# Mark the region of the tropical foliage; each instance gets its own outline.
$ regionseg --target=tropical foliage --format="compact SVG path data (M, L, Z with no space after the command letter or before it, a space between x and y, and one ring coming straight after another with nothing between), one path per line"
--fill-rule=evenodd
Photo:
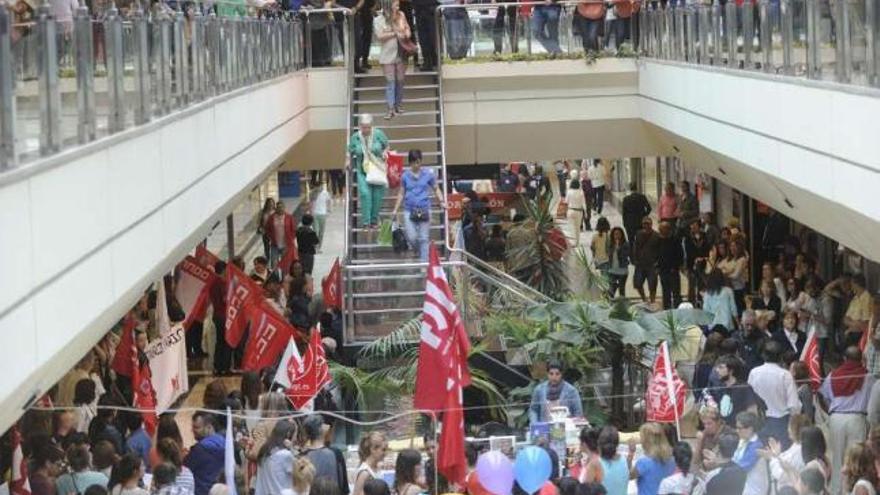
M509 272L516 278L554 300L565 300L570 294L569 282L562 254L566 251L564 236L560 236L551 208L551 194L548 190L545 195L534 201L523 201L527 220L512 228L508 234L507 249L506 255Z

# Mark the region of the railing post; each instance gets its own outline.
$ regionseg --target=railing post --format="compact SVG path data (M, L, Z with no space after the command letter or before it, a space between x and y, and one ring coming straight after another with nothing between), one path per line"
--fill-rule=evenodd
M135 124L139 125L148 122L151 117L151 89L149 69L149 50L148 27L146 18L139 2L137 1L133 19L135 51L134 56L134 69L135 97L134 112Z
M174 70L175 88L178 108L188 104L190 83L189 78L189 53L187 49L184 33L186 20L178 2L177 10L174 17L173 31L174 45Z
M94 140L96 135L96 117L95 108L93 46L91 19L88 8L81 4L76 13L74 34L76 46L77 107L78 111L78 122L77 129L78 143L83 144Z
M108 101L109 105L108 122L108 133L112 134L123 130L125 126L125 115L126 111L125 102L124 75L124 56L122 24L114 1L108 10L104 23L105 47L105 62L107 73Z
M835 4L837 25L836 26L836 70L837 82L846 83L850 83L852 72L852 57L851 34L850 11L847 0L836 0Z
M664 29L663 38L665 42L664 44L666 48L664 58L672 60L676 58L675 54L676 48L676 44L674 40L674 33L675 29L674 24L674 20L673 7L668 5L663 11L663 23Z
M741 7L743 32L743 43L742 47L744 62L743 68L750 71L753 67L752 62L752 55L754 44L754 26L753 21L754 17L754 7L751 3L751 0L745 0Z
M806 43L807 57L807 77L813 79L817 79L821 77L821 66L819 36L819 11L818 0L804 0L806 4L807 20L807 39Z
M159 47L154 46L153 50L158 53L156 68L158 111L162 114L166 114L170 112L172 104L171 48L171 21L165 12L158 16Z
M205 70L205 56L203 48L204 42L204 18L201 13L201 6L197 3L192 17L191 26L191 49L192 71L192 101L201 101L205 96L204 90Z
M6 5L0 5L0 70L0 108L4 109L0 113L0 171L15 167L17 163L17 157L15 143L16 101L15 95L13 62L11 42L11 33L12 20Z
M62 143L61 139L60 114L61 104L58 68L57 25L47 0L38 9L37 25L39 45L38 59L39 75L39 97L41 130L40 139L40 155L45 156L60 151Z
M737 20L737 7L735 3L729 0L725 6L726 17L725 21L725 37L727 44L727 67L738 67L737 44Z
M687 51L686 46L686 36L687 36L685 20L686 12L686 7L682 6L676 6L673 13L675 17L676 39L676 55L675 59L681 61L685 60Z
M773 66L772 47L772 28L769 15L769 0L759 0L760 39L760 43L762 59L762 71L770 73L776 72Z
M794 35L793 25L792 0L780 0L781 32L782 41L783 69L783 73L787 75L794 75L794 68L792 64L792 46Z
M311 25L311 18L308 12L306 12L305 15L304 31L305 39L305 59L307 68L312 68L312 48Z
M710 12L711 6L701 5L697 7L698 11L699 49L699 54L698 56L700 64L708 64L709 60L709 31L711 19Z
M648 21L647 6L643 6L639 11L638 16L638 28L637 32L638 36L638 52L645 54L648 54L647 45L647 30L649 27ZM631 29L631 33L636 32L635 30Z
M722 65L723 38L722 37L722 24L723 20L721 8L722 8L718 3L714 3L711 7L710 13L711 15L712 39L712 46L713 52L712 61L712 65Z
M697 63L697 30L698 20L697 18L698 12L695 7L686 7L685 15L687 28L686 30L687 40L687 61L691 63Z

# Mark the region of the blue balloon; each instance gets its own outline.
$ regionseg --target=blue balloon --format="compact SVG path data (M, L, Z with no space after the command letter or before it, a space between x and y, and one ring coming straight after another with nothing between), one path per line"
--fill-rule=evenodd
M532 494L540 490L549 479L552 472L551 458L544 449L536 446L530 446L518 451L514 465L514 472L515 480L526 493Z

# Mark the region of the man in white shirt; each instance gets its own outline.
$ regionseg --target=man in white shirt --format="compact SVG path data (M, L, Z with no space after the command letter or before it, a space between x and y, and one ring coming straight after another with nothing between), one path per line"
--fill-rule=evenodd
M319 238L318 252L320 253L323 243L326 221L326 217L329 212L329 208L331 196L330 196L326 183L322 185L321 189L313 203L312 212L315 221L314 226Z
M588 170L588 176L591 182L593 194L593 204L596 212L601 215L603 210L605 183L605 170L601 163L601 159L593 159L592 164Z
M871 391L875 380L862 365L862 354L857 346L851 346L846 349L844 362L824 379L819 391L825 400L830 415L828 423L830 432L829 443L832 464L831 493L840 493L841 483L841 472L844 462L844 455L848 447L867 438L868 426L866 415Z
M770 437L776 438L782 446L783 450L788 449L791 443L788 433L788 426L790 415L801 412L802 405L798 396L797 389L794 379L790 372L781 365L782 348L779 342L773 341L767 341L763 353L764 364L753 369L749 374L748 383L764 403L766 407L765 416L765 423L758 435L765 444Z

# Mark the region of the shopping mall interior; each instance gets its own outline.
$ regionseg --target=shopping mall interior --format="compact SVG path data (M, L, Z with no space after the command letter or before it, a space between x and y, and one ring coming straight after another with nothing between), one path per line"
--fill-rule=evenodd
M880 483L880 340L880 205L872 192L880 183L880 2L874 0L760 0L749 2L529 1L501 3L376 0L353 2L79 2L0 2L0 252L0 494L119 493L381 495L365 478L385 479L392 493L551 494L874 494ZM83 490L77 479L104 486L104 492ZM338 455L328 469L321 447Z

